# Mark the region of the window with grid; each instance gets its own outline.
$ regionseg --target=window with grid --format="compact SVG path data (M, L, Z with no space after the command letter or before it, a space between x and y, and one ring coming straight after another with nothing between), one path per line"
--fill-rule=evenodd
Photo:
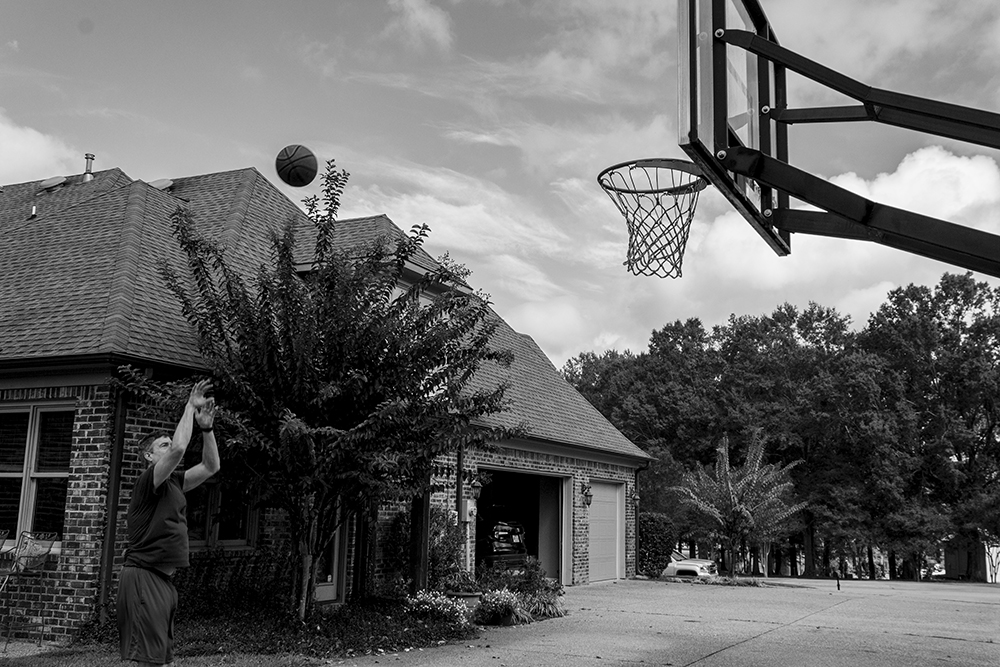
M64 523L75 410L66 406L27 406L0 408L0 530L8 529L8 540L16 540L19 533L26 530L58 533L61 540Z
M240 483L224 469L199 486L186 493L188 534L191 548L238 547L252 545L257 513L253 501L252 493L245 484ZM201 461L200 445L188 449L185 458L185 469L189 468Z

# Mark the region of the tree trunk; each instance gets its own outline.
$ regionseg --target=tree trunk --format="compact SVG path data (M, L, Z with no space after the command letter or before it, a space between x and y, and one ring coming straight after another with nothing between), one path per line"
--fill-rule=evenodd
M897 564L895 551L890 549L888 553L889 567L889 576L890 580L898 580Z
M824 540L824 543L822 555L823 576L828 577L832 574L831 565L831 550L828 540Z
M430 518L430 495L429 490L420 495L412 497L410 512L411 521L410 550L411 585L411 595L428 587L428 557Z
M799 564L798 551L795 545L790 545L788 553L789 563L789 568L790 576L797 577L799 576Z
M364 599L371 596L373 561L374 552L373 543L374 539L372 522L370 517L372 505L368 504L360 509L356 516L356 528L354 572L352 591L352 598L357 599Z
M815 531L812 513L807 510L804 511L805 529L803 535L804 545L803 549L805 558L804 569L804 575L807 577L816 577L815 550Z
M300 588L298 592L298 596L299 602L297 611L300 622L304 622L306 616L309 598L311 592L310 585L312 584L313 556L307 549L303 549L301 554L300 569Z
M767 578L769 574L768 570L768 566L771 550L771 543L766 541L760 545L760 564L761 576Z
M877 572L875 563L874 558L873 547L869 544L867 547L867 555L869 578L871 580L875 580L877 577Z
M772 573L777 576L782 575L783 558L780 544L772 547L773 561L773 566Z

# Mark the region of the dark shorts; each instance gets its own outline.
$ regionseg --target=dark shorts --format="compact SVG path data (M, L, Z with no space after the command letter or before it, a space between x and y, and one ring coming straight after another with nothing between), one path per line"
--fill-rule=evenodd
M117 602L117 617L120 634L120 654L122 659L159 664L166 664L173 661L173 627L178 598L175 587L167 576L150 570L125 565L121 572Z

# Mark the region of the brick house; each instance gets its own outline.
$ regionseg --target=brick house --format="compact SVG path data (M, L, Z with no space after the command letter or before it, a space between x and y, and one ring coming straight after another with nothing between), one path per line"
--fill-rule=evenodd
M293 215L307 225L303 212L253 168L146 183L115 169L91 173L5 186L0 191L0 441L0 528L11 531L5 548L12 547L20 530L51 530L61 536L38 583L17 588L12 599L44 619L46 639L64 640L101 605L113 599L124 546L124 519L131 484L143 466L132 444L153 429L173 426L149 420L126 396L113 392L108 381L120 365L131 364L157 379L180 378L202 369L194 333L154 268L160 259L179 264L182 255L170 233L170 215L179 205L186 207L199 231L224 243L231 259L252 267L267 258L269 231ZM635 572L635 476L650 458L613 427L564 380L530 337L515 332L501 320L495 343L515 352L513 367L484 374L482 381L508 380L512 411L491 418L498 424L527 426L526 437L488 452L465 452L460 466L467 471L491 473L477 505L480 511L499 508L525 525L529 550L550 574L569 584L630 576ZM189 532L194 555L209 550L243 554L280 534L269 511L254 508L238 489L228 487L223 477L189 495ZM348 594L349 526L331 550L317 598L340 601ZM455 509L469 525L469 560L473 560L475 502L457 477L444 479L432 502ZM348 246L381 233L401 234L386 216L340 221L337 242ZM433 264L430 256L420 255L411 269L417 272Z

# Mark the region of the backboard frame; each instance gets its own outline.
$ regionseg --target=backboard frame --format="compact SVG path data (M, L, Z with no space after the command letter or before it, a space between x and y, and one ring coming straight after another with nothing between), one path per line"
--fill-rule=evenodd
M1000 236L979 229L963 226L870 200L789 164L787 125L798 123L833 123L870 121L1000 149L1000 114L875 88L855 80L779 45L758 0L679 0L678 119L679 143L707 180L717 187L778 255L789 254L792 232L869 241L1000 278ZM806 78L856 101L856 105L788 109L786 77L789 72ZM818 209L790 208L791 198Z
M716 38L718 32L737 27L776 44L776 37L758 0L678 0L678 143L688 156L778 255L787 255L791 252L790 233L773 225L773 209L789 207L786 193L726 168L720 157L730 147L751 148L785 163L788 159L788 137L786 124L773 124L761 116L765 109L784 109L787 104L785 67L743 49L731 46Z

